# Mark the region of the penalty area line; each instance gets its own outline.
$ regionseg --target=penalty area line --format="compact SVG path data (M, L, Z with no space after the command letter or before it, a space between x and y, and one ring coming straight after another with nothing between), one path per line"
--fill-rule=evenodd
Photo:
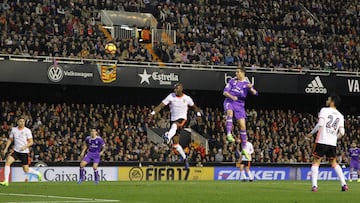
M0 193L0 195L5 196L13 196L32 197L49 198L58 199L62 199L67 200L66 202L120 202L120 200L103 199L89 198L72 197L62 196L47 195L29 194L11 193ZM59 202L63 202L65 201L60 201L54 200L56 201L30 201L33 203L37 203L50 202L55 203ZM70 200L72 200L73 201L67 201ZM15 202L18 203L20 202Z

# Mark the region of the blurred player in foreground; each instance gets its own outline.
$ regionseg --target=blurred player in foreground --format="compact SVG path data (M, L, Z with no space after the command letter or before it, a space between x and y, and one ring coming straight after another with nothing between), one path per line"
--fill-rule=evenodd
M319 166L323 157L325 154L329 162L334 169L340 181L342 191L347 191L348 187L346 184L344 175L342 169L339 165L336 160L336 149L337 139L341 138L345 134L344 125L344 118L342 114L336 109L339 104L341 100L339 96L334 94L334 95L329 96L326 102L327 107L323 107L320 111L318 118L318 122L314 128L307 136L309 139L313 134L317 132L317 136L316 138L312 155L313 159L311 170L312 178L312 191L317 193L318 189L317 181L319 170Z
M94 176L94 180L97 185L99 182L99 176L98 171L97 169L100 162L101 155L105 152L106 149L104 141L100 136L98 136L97 130L96 128L92 128L90 132L90 136L87 136L83 145L83 147L80 157L84 157L80 164L80 171L78 183L80 183L86 179L85 176L85 171L84 167L89 163L92 162L93 164ZM84 155L87 150L87 152L85 156Z

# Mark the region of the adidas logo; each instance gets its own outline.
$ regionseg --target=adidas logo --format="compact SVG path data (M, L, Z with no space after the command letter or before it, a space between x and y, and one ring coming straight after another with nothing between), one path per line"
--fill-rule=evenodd
M305 89L305 92L308 93L317 93L326 94L327 92L327 90L322 83L319 76L316 76L308 85Z

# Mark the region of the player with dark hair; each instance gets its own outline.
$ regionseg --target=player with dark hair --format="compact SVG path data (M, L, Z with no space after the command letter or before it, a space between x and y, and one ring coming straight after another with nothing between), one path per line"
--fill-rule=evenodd
M105 144L103 139L99 136L96 128L92 128L90 132L90 136L87 136L83 145L83 148L80 156L84 158L83 159L80 164L80 168L79 173L80 171L78 183L80 183L85 180L85 171L84 167L89 163L92 162L93 164L94 176L94 180L97 185L99 182L99 176L98 171L97 169L100 162L101 155L105 152L106 149ZM87 152L85 156L84 155L87 150Z
M236 70L236 77L229 80L228 84L225 87L223 91L225 98L223 105L226 112L226 122L227 138L229 142L234 142L235 140L232 134L233 126L233 117L234 115L240 127L240 131L241 145L242 149L244 148L247 142L246 125L245 121L246 117L245 102L247 96L249 92L254 95L258 95L258 91L254 89L252 84L248 81L245 75L246 71L244 67L238 67ZM244 149L242 152L249 160L249 156Z
M351 145L351 148L349 150L350 164L349 181L350 182L352 182L354 170L355 171L357 172L357 182L360 182L360 165L359 161L360 157L360 147L359 149L354 141Z
M326 102L327 107L323 107L320 111L318 117L318 121L316 125L313 129L307 136L307 138L311 138L313 134L317 132L317 137L316 137L312 155L313 157L312 165L311 169L312 179L312 191L317 193L318 189L317 181L319 170L319 166L323 157L325 154L329 162L334 169L340 181L342 191L347 191L348 187L346 184L344 175L342 169L339 165L336 160L336 149L337 139L341 138L345 134L344 125L344 116L336 109L341 101L339 96L335 94L329 96Z
M169 105L171 118L171 125L169 130L163 137L165 143L169 144L172 139L173 141L173 146L179 153L184 160L186 170L189 166L188 160L182 146L179 144L180 138L180 131L184 126L187 120L188 107L192 107L196 112L197 116L201 117L200 109L194 103L193 99L189 96L183 93L183 86L180 82L174 85L174 92L169 94L159 105L155 107L153 111L149 114L152 116L159 112L161 109L167 105Z
M0 182L0 185L5 186L9 186L10 167L12 163L16 160L20 160L22 165L23 171L28 174L33 174L37 176L39 181L43 180L42 179L42 175L40 171L36 171L28 166L31 164L30 153L30 149L33 144L33 136L31 130L25 126L25 117L20 117L17 121L17 127L12 128L4 150L3 151L4 156L6 155L11 144L14 142L13 150L11 150L6 159L4 174L5 180L2 182Z

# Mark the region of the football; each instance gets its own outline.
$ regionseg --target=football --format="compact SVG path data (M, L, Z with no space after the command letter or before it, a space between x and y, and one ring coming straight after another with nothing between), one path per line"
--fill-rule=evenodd
M115 54L117 49L115 44L113 43L108 43L107 45L106 43L105 50L106 53L114 55Z

